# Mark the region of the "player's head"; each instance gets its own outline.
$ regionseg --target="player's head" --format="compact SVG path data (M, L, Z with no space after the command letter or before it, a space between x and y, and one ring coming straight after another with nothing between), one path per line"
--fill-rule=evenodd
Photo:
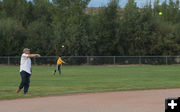
M25 48L23 51L23 53L28 54L30 54L30 49L29 48Z

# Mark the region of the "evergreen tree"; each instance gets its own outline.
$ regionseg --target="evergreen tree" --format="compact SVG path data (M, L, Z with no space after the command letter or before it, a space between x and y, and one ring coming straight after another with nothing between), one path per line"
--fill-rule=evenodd
M56 47L55 45L56 50L59 55L86 55L88 54L88 50L90 47L88 43L88 37L86 28L88 24L88 17L84 12L85 9L89 1L90 0L81 0L69 1L58 0L54 1L58 7L56 10L57 11L55 16L54 18L57 24L54 24L55 30L55 35L57 38L55 43ZM63 49L60 47L63 45L67 46Z
M94 35L96 40L96 46L95 44L97 54L94 55L115 55L115 41L117 37L118 23L119 18L118 11L118 5L119 1L117 0L111 0L111 1L108 5L108 7L104 7L99 13L97 17L96 24L94 25L95 31ZM119 42L118 44L120 44Z
M136 47L136 42L138 37L137 37L137 33L139 30L139 25L138 20L140 16L139 9L138 9L136 4L134 0L128 0L128 2L125 8L123 16L123 35L122 33L124 40L124 44L123 42L124 49L126 49L124 54L127 55L131 55L135 54L136 51L135 50L137 46Z
M161 5L159 0L155 0L154 5L150 1L144 8L138 8L134 0L129 0L124 9L119 7L119 0L111 0L107 6L96 8L91 8L87 7L90 0L54 0L51 2L48 0L33 0L29 1L25 0L0 0L0 53L2 56L21 55L23 47L29 47L35 52L45 55L75 55L73 56L98 55L108 56L115 55L126 55L130 56L135 55L180 55L180 0L165 0ZM162 15L158 14L162 11ZM63 44L65 47L61 48Z

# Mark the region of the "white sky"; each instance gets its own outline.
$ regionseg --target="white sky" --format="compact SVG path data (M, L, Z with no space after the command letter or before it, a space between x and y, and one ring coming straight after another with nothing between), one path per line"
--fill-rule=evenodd
M97 7L106 6L110 0L91 0L91 1L88 6L91 7ZM150 0L135 0L135 1L139 7L142 7L147 4ZM121 7L124 7L125 5L128 1L129 0L118 0L121 2L119 3ZM161 3L166 0L160 0L160 4ZM155 0L151 0L152 4ZM29 1L31 0L27 0ZM51 1L53 0L49 0ZM173 0L175 1L177 0Z
M95 7L106 6L107 4L110 0L91 0L91 2L89 4L90 7ZM139 7L141 7L147 4L150 0L135 0L135 1ZM126 6L124 5L129 1L127 0L119 0L120 2L120 6L122 7ZM160 4L161 3L165 0L160 0ZM155 0L151 0L152 4L154 1ZM173 0L175 1L177 0Z

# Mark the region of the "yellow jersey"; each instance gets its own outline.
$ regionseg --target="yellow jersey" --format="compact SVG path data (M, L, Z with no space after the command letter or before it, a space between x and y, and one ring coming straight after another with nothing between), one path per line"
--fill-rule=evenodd
M58 66L59 65L62 65L62 63L66 63L59 57L57 61Z

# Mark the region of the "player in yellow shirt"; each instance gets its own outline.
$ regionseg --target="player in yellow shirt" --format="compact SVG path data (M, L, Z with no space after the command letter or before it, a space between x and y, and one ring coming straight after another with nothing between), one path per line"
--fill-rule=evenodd
M61 75L61 69L63 62L65 65L65 63L61 58L60 56L57 61L57 65L56 69L55 69L53 74L55 75L57 70L58 72L59 70L59 75Z

